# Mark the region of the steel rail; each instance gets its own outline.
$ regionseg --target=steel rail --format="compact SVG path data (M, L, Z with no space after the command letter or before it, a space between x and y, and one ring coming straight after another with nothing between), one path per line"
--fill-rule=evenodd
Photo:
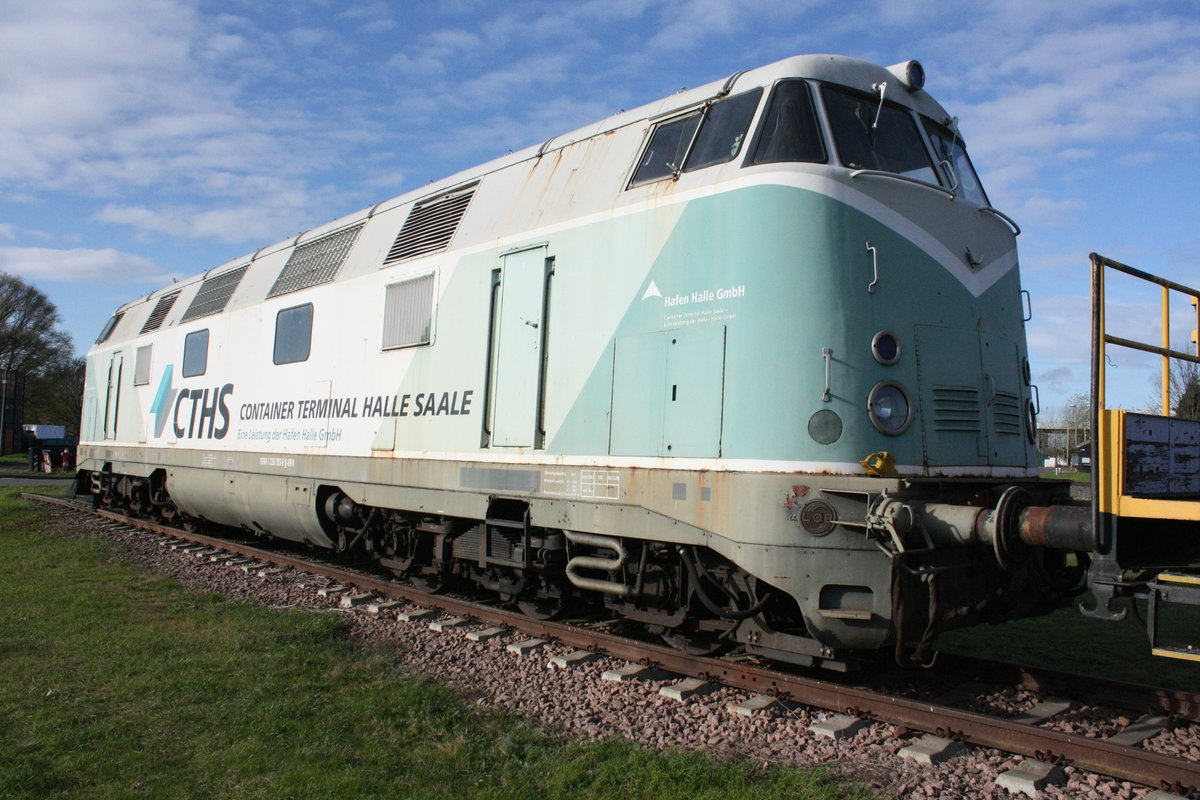
M1200 694L1053 670L941 652L938 656L938 669L948 668L958 674L1000 682L1006 681L1043 694L1055 694L1073 698L1089 704L1099 704L1138 713L1154 712L1167 715L1174 715L1193 722L1200 722Z
M870 690L711 657L692 656L665 646L637 641L560 622L536 620L516 612L481 605L445 595L431 595L393 581L225 539L182 530L100 509L89 509L72 502L41 495L23 494L23 498L64 506L130 526L210 546L269 563L310 572L394 599L403 599L490 624L503 626L577 647L601 651L613 657L663 668L674 673L720 682L731 687L773 695L813 707L859 716L910 730L920 731L1050 762L1070 764L1111 777L1153 787L1192 793L1200 793L1200 763L1095 739Z

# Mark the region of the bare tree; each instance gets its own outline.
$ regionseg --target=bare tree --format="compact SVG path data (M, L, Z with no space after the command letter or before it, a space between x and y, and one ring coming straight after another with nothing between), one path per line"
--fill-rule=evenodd
M71 338L58 327L61 321L57 309L44 294L18 277L0 272L0 368L27 373L35 372L52 360L63 356L70 357L72 350Z
M1090 395L1086 393L1077 393L1068 398L1064 411L1064 423L1068 430L1067 451L1066 455L1069 462L1072 456L1071 450L1091 440L1092 411Z
M70 336L60 329L61 319L56 307L43 293L17 276L0 272L0 368L23 373L26 378L26 394L25 415L27 419L46 424L63 424L73 431L77 429L83 388L83 359L75 357Z
M1193 420L1200 420L1200 365L1195 363L1178 359L1171 359L1170 363L1168 384L1169 398L1169 406L1172 416ZM1161 379L1156 376L1151 380L1154 389L1146 404L1145 413L1162 415ZM1185 349L1177 345L1174 349L1181 350Z
M1172 360L1169 383L1171 408L1174 416L1192 420L1200 420L1200 365L1191 362Z
M78 436L82 397L84 390L84 376L86 360L81 357L70 357L57 360L45 368L27 376L26 391L25 417L27 421L65 426L69 436Z

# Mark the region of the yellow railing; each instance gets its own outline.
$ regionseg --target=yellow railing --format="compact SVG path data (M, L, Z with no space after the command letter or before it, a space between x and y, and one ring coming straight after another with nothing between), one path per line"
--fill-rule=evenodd
M1091 257L1093 290L1093 377L1093 406L1098 410L1105 408L1105 347L1109 343L1162 356L1162 416L1170 416L1170 360L1174 358L1200 364L1200 356L1170 349L1170 293L1174 291L1192 297L1192 306L1197 309L1196 329L1200 329L1200 291L1092 253ZM1105 331L1105 267L1157 285L1161 286L1161 347L1111 335Z
M1113 345L1159 355L1162 359L1162 387L1161 408L1163 417L1171 417L1170 379L1171 359L1177 359L1200 364L1200 357L1170 348L1170 293L1175 292L1192 298L1192 306L1197 309L1196 327L1200 331L1200 291L1092 253L1091 257L1092 277L1092 336L1093 478L1094 507L1101 514L1155 518L1196 519L1199 503L1166 499L1135 498L1125 494L1125 475L1126 411L1107 409L1105 401L1106 377L1106 347ZM1161 346L1111 335L1106 331L1105 279L1108 268L1161 287ZM1098 515L1092 519L1098 532L1102 524Z

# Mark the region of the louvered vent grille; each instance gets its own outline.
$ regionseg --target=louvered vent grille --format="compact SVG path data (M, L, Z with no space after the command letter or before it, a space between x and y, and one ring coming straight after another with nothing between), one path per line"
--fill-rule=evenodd
M224 309L239 284L249 265L245 265L222 274L205 280L182 318L183 322L219 313Z
M982 432L979 396L978 389L967 387L934 386L933 391L933 418L935 430L950 432Z
M164 320L178 298L179 292L173 293L160 297L155 307L139 332L139 335L147 333L156 330L161 327Z
M993 422L995 431L1000 434L1021 436L1023 430L1020 398L1014 394L997 391L993 400Z
M296 247L267 295L272 297L331 281L336 277L364 224L360 224L341 230Z
M431 325L434 284L434 275L430 274L386 286L384 323L382 347L388 349L429 343L431 339Z
M134 385L146 385L150 383L151 377L151 365L152 345L145 345L136 349L136 354L134 380Z
M474 185L457 192L413 207L383 263L387 265L393 262L444 249L453 236L476 188Z

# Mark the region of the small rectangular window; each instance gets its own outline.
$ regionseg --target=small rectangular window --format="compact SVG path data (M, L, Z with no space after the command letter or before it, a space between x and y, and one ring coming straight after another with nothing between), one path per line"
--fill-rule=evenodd
M146 385L150 383L151 377L151 365L152 345L146 345L136 348L134 385Z
M284 309L278 312L276 321L273 360L276 365L303 362L309 358L311 346L311 337L313 318L313 305L309 303L304 305Z
M799 162L823 163L827 160L809 86L803 81L790 80L780 82L773 91L768 109L760 126L752 163Z
M659 124L654 131L629 186L636 186L668 177L682 170L683 161L700 120L701 112L696 111L686 116Z
M182 376L188 378L206 374L209 337L209 329L204 329L187 334L185 338L182 371Z
M382 349L399 348L430 343L435 274L431 273L426 275L391 284L386 287Z
M105 342L111 335L123 316L125 312L118 312L109 318L96 340L96 345Z
M762 89L758 88L714 103L709 108L685 167L687 172L730 161L735 158L740 151L750 124L762 94Z

